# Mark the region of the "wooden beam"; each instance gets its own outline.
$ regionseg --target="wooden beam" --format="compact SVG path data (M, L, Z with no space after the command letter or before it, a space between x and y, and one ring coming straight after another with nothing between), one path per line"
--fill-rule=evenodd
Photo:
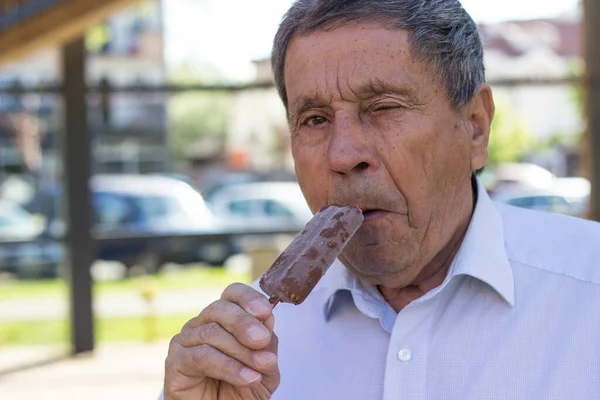
M86 71L86 52L84 38L80 37L63 46L62 55L62 64L64 80L65 129L60 132L61 153L64 170L62 185L64 197L63 211L67 228L67 234L64 242L65 248L65 261L68 271L70 294L72 354L77 354L94 350L94 328L91 268L95 253L92 235L92 203L89 187L91 172L91 138L87 118L87 109L85 81Z
M586 150L589 175L592 185L592 192L590 204L590 218L600 222L600 48L597 43L600 39L600 25L598 21L600 18L600 3L596 0L584 0L584 17L583 17L585 37L584 38L584 52L586 64L586 69L585 102L587 114L587 148Z
M16 0L0 0L0 10L11 8L17 4L19 2Z
M80 0L68 0L51 9L12 27L0 33L0 65L14 61L40 49L50 46L60 46L84 34L89 27L105 19L123 7L133 4L139 0L104 0L100 1Z

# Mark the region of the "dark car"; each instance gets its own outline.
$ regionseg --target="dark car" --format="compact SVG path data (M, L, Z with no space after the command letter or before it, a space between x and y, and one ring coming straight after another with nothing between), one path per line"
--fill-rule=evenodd
M161 176L127 175L99 175L92 178L91 186L93 205L93 223L95 236L100 238L113 237L131 237L135 239L100 241L97 250L96 259L122 262L128 269L138 265L148 272L157 272L165 263L176 263L180 264L204 262L210 265L222 265L228 257L239 252L239 247L232 238L207 241L195 238L177 238L182 235L200 235L221 232L221 227L199 193L189 185L177 179ZM60 206L55 205L48 208L47 222L45 236L57 238L64 234L64 224L51 210L59 210ZM173 239L159 240L150 239L151 235L166 236L173 236ZM58 199L59 190L53 190L54 196ZM41 203L49 204L46 200Z
M4 199L0 199L0 273L8 273L26 277L51 276L55 271L60 255L59 245L48 242L37 243L33 241L40 235L43 227L39 220L17 203Z

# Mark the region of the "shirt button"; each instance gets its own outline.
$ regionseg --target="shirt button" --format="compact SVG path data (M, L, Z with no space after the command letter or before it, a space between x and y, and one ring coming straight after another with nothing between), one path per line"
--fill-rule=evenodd
M411 351L405 347L398 352L398 356L399 360L403 362L407 362L411 360L412 356Z

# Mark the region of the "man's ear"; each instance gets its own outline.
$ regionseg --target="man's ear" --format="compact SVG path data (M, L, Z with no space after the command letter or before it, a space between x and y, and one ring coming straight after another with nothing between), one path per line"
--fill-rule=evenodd
M468 107L468 117L473 129L471 141L471 171L479 170L485 166L488 154L487 149L492 121L494 116L495 108L491 89L488 84L483 83L478 89Z

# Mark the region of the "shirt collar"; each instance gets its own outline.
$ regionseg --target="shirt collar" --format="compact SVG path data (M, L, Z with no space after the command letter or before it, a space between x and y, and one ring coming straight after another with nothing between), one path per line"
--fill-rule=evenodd
M424 301L436 295L454 278L460 276L470 276L485 283L494 290L511 306L515 306L514 285L514 278L505 248L503 221L500 214L481 183L477 180L477 202L467 232L444 281L440 286L416 301ZM363 314L375 318L381 315L385 306L382 296L375 287L364 282L348 271L340 261L336 260L323 279L323 288L325 292L324 314L327 320L336 308L336 302L338 298L349 298L337 296L339 292L346 291L350 292L355 303ZM360 296L362 301L357 302L356 296Z

